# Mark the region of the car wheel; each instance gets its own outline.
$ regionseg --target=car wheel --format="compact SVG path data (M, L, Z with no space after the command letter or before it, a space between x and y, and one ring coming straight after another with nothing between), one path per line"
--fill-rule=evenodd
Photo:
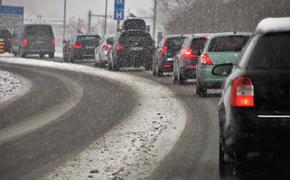
M49 58L54 58L54 53L49 53Z
M178 82L181 86L182 85L186 84L186 78L181 74L179 74L178 78Z
M178 83L178 78L175 74L174 72L173 77L173 83Z
M42 59L44 56L44 54L39 54L39 58Z
M119 66L115 64L113 64L112 69L114 71L119 71Z
M108 70L111 71L112 69L112 65L109 61L108 66Z
M26 56L26 55L23 51L21 47L20 49L20 53L19 51L20 57L25 58Z
M197 82L196 87L196 94L200 97L206 97L207 93L207 89L202 86L201 86L199 82Z
M150 63L146 63L145 66L145 70L149 71L150 70L152 69L152 65Z
M157 75L160 77L164 76L163 75L163 71L161 69L157 68Z

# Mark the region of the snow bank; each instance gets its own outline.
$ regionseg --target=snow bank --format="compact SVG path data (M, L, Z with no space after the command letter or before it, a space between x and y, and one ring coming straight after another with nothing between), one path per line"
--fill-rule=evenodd
M95 179L147 179L157 167L162 160L170 151L180 136L185 126L186 120L186 113L182 103L175 99L174 94L167 88L152 81L139 77L120 72L117 73L85 66L61 63L42 61L29 60L17 59L2 60L2 62L18 64L25 64L75 71L103 77L117 83L122 83L131 87L135 90L139 98L138 105L132 113L124 120L120 124L116 126L95 142L84 151L72 160L67 161L62 167L55 169L41 180L67 180L65 179L73 180L86 179L90 178Z
M21 92L20 90L22 87L22 83L20 79L15 75L9 72L0 70L0 104L5 102L15 97Z

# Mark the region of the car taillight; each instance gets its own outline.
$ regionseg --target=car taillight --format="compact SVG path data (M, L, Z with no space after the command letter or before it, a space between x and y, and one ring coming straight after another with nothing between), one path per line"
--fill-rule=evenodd
M28 46L29 44L29 43L28 39L23 39L22 43L24 47L25 46Z
M164 56L167 54L168 50L168 45L167 41L166 41L161 51L161 55Z
M187 59L194 58L194 57L193 53L191 49L185 49L183 53L183 57Z
M207 53L204 53L201 58L201 64L208 65L213 65L213 64L212 60Z
M56 42L55 39L52 39L51 41L51 45L55 46Z
M72 46L73 49L81 49L82 48L82 44L76 43L75 42Z
M115 49L117 53L118 53L126 47L122 44L117 44Z
M241 76L243 77L239 77L233 80L231 90L231 106L238 107L253 107L254 105L254 87L252 82L250 78L245 76Z
M102 47L103 50L108 51L109 50L109 46L106 44L105 43Z

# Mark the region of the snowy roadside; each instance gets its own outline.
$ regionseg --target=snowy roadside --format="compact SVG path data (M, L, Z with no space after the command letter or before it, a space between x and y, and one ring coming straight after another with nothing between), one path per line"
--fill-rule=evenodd
M186 112L181 102L174 98L174 94L167 88L152 81L124 73L117 73L85 66L67 64L43 61L36 61L18 58L18 59L9 60L1 59L2 62L17 64L24 64L75 71L103 77L116 83L122 83L134 89L138 95L138 105L132 114L100 138L79 155L72 160L67 161L64 165L54 170L42 179L44 180L58 180L101 179L147 179L157 167L162 160L170 151L180 136L185 126L186 120Z
M7 71L0 70L0 104L1 104L10 100L16 97L17 97L21 96L19 95L24 93L22 91L23 89L23 82L20 80L24 78L22 78L14 74Z

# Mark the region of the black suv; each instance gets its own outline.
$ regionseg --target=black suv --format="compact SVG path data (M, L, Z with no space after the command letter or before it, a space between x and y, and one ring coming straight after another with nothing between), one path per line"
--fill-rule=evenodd
M163 76L163 73L166 72L172 72L173 70L173 59L175 55L179 52L185 39L186 39L186 36L180 35L172 35L164 37L160 42L159 42L156 50L154 54L153 61L153 76L157 75L159 76Z
M139 30L129 30L127 31L119 32L115 37L113 46L110 49L109 61L108 65L109 69L114 69L112 70L118 71L120 67L139 67L144 66L146 70L150 70L152 67L152 58L155 47L154 42L151 36L147 31Z
M269 18L261 21L258 26L254 35L242 54L239 64L232 70L233 64L221 64L214 67L212 73L218 75L228 76L224 83L222 97L219 103L218 111L220 135L219 140L219 164L221 176L227 175L228 172L232 172L232 168L236 168L236 165L244 164L253 154L259 156L270 153L274 155L284 154L289 156L290 146L289 142L290 132L290 35L290 18Z
M51 25L39 24L27 24L19 26L15 29L13 33L12 44L12 52L16 57L16 55L20 55L22 57L26 57L27 54L39 54L40 58L47 54L49 55L49 58L54 58L55 48L55 42L53 30Z
M63 54L63 58L65 62L75 62L76 58L77 60L88 59L94 59L95 55L95 49L100 45L100 41L101 37L98 35L75 35L77 36L72 36L70 40L66 41L64 41Z
M11 50L11 42L12 36L9 30L5 29L0 29L0 38L3 39L5 45L4 48L4 52L9 52L10 54Z

